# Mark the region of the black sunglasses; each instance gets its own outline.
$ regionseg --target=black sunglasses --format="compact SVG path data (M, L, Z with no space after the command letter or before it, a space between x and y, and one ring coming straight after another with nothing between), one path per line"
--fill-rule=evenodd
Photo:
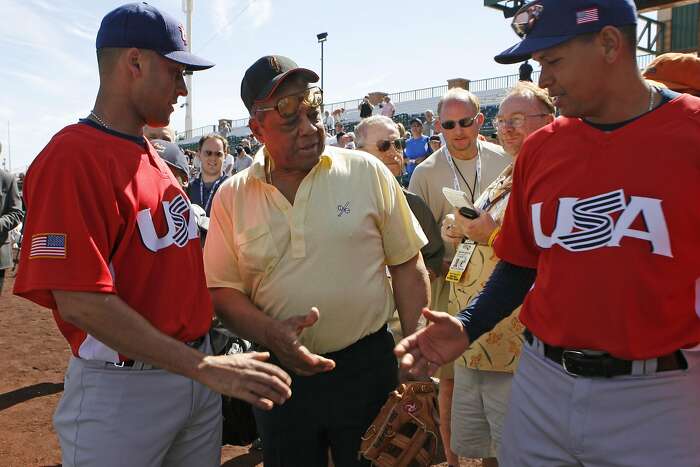
M382 140L377 142L376 145L377 149L381 152L384 152L388 150L392 144L397 151L401 151L404 146L404 141L401 139L396 139L392 140Z
M451 130L455 128L458 123L461 128L467 128L472 125L479 114L478 114L473 117L469 117L461 119L457 121L452 120L442 121L440 123L441 127L447 130Z
M538 19L541 15L544 9L543 5L539 4L526 4L517 11L514 16L511 25L511 27L519 37L523 38L532 31Z

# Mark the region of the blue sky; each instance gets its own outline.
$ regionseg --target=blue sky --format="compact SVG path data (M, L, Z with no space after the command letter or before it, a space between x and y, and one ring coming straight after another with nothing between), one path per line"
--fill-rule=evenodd
M320 49L315 36L321 31L329 34L324 50L325 94L327 102L358 98L370 91L394 92L444 84L448 78L461 77L475 79L515 73L518 66L497 65L491 57L515 42L517 38L500 12L485 8L481 0L356 0L343 2L331 0L195 0L192 40L192 51L217 63L213 69L195 74L193 88L193 127L213 124L220 118L241 118L246 114L239 96L240 82L246 68L260 56L273 53L287 55L302 65L320 72ZM27 166L57 131L89 113L98 87L94 41L101 17L124 1L101 0L1 0L0 7L3 19L0 37L3 65L0 69L0 137L3 148L0 159L7 157L7 127L10 122L12 166L14 170ZM150 3L184 21L181 0L151 0ZM177 131L184 130L184 109L177 109L170 121Z

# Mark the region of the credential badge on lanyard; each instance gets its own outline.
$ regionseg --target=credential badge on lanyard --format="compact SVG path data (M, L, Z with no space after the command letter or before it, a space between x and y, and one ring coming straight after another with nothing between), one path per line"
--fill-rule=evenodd
M470 240L466 240L458 245L456 252L450 265L449 270L446 276L446 281L455 283L459 282L468 265L477 245L476 242Z

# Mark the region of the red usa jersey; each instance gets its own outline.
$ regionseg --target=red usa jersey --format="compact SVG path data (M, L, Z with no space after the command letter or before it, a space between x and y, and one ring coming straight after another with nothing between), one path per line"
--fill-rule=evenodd
M680 348L694 347L700 340L700 163L700 99L684 94L615 131L603 132L577 119L561 118L532 135L525 143L515 165L513 190L500 234L495 243L496 255L508 262L538 270L535 285L526 297L520 319L532 332L548 344L565 347L604 350L620 358L645 359L662 356Z
M54 310L54 316L59 328L70 344L74 355L82 358L117 362L126 358L82 330L62 320L57 311L51 290L98 292L116 294L160 331L181 341L194 340L208 331L212 316L212 306L204 278L202 254L197 229L188 199L152 146L141 139L120 136L84 123L67 126L55 136L31 165L24 182L24 194L27 210L19 270L15 284L14 293Z

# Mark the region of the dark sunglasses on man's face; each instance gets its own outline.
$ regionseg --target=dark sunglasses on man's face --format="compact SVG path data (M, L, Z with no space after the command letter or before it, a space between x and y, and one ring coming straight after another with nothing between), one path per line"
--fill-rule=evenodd
M464 118L456 121L452 120L441 121L440 125L443 129L450 130L454 129L458 123L461 128L467 128L471 126L474 122L478 115L479 114L475 115L477 116Z
M390 149L391 145L398 151L402 151L404 142L402 139L395 139L393 140L381 140L376 143L377 149L381 152L385 152Z
M311 108L317 108L323 103L323 95L322 90L318 87L311 87L301 93L287 96L280 98L275 105L270 107L256 108L255 111L265 111L276 110L282 118L288 118L297 114L299 107L303 104Z

